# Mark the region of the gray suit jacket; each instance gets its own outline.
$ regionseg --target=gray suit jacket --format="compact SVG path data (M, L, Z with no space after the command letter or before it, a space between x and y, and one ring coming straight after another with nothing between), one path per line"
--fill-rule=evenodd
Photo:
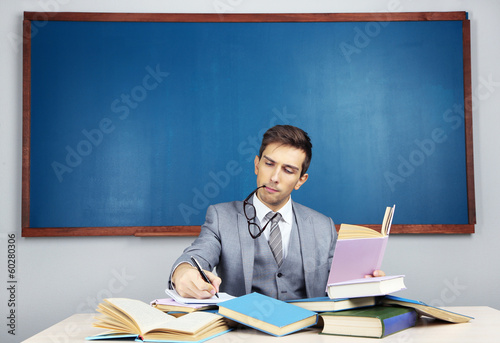
M211 270L215 268L218 275L222 278L221 290L235 296L251 293L254 258L254 242L248 231L247 221L243 211L243 203L239 201L211 205L207 211L206 220L197 239L188 247L174 264L173 269L180 263L185 262L191 263L190 256L195 256L205 270ZM301 266L304 270L306 291L307 297L326 296L325 291L330 267L333 256L337 235L332 219L297 203L292 202L293 210L296 218L301 245L301 250L303 258L303 265Z

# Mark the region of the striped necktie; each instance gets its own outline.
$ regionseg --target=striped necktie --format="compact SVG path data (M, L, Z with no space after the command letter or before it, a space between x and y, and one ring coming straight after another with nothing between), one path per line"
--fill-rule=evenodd
M269 242L268 242L274 257L279 267L283 261L282 239L280 229L278 224L281 218L281 214L279 212L271 223L271 229L270 233ZM274 214L271 210L269 213L267 213L264 219L268 222Z

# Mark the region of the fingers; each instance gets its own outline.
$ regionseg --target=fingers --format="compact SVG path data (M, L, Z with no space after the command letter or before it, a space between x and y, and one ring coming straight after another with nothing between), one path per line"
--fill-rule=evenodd
M204 281L197 269L188 264L183 264L178 266L173 275L172 280L175 285L175 289L182 297L202 299L210 298L218 291L221 280L211 272L205 271L207 277L215 284L213 285Z
M212 285L216 292L219 292L220 285L222 282L221 278L217 276L211 272L207 271L205 271L205 273L209 279Z
M380 270L375 270L371 275L369 274L364 276L365 278L378 277L382 277L386 275L384 271Z

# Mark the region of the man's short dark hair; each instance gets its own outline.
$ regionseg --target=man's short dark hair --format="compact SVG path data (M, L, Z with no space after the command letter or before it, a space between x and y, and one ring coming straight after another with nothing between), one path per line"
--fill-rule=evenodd
M301 176L303 176L307 171L309 167L312 156L312 143L307 133L301 129L290 125L277 125L267 130L264 134L259 152L259 158L261 158L264 151L269 144L276 143L283 145L289 146L305 151L306 157L302 165Z

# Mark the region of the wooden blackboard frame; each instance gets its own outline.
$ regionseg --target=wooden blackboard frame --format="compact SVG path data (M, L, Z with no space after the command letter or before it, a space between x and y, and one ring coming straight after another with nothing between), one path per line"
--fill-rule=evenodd
M417 12L395 13L334 13L312 14L180 14L154 13L115 13L25 12L23 24L23 146L22 161L22 236L27 237L56 236L97 236L120 235L149 236L194 236L199 234L200 226L122 227L90 227L36 228L30 227L30 167L31 59L31 21L83 21L130 22L346 22L421 21L435 21L457 20L463 22L464 102L464 114L466 149L467 196L469 224L456 225L452 224L408 225L394 225L391 233L443 233L447 234L468 233L473 233L476 220L474 183L472 117L471 61L470 44L470 23L465 12ZM381 225L369 225L378 229Z

